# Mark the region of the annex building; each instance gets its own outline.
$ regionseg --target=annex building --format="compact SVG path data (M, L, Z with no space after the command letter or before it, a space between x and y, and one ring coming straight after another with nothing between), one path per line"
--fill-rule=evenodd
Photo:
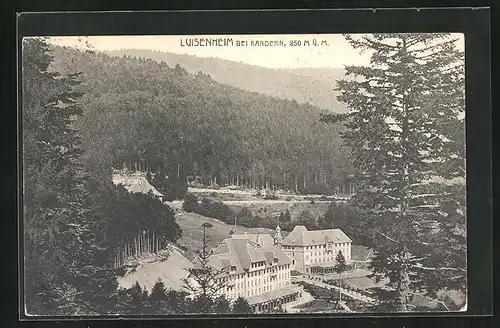
M352 241L341 229L333 229L308 231L306 227L302 226L295 226L292 232L283 239L282 244L282 249L287 256L291 259L292 269L304 274L311 273L327 273L332 272L336 264L335 259L338 253L341 251L347 263L351 261L351 245Z
M283 251L274 238L267 234L247 234L243 235L233 235L223 241L209 258L209 264L214 268L221 271L220 278L224 286L219 292L233 301L240 296L246 298L256 313L268 310L300 299L302 295L302 286L291 284L291 260Z

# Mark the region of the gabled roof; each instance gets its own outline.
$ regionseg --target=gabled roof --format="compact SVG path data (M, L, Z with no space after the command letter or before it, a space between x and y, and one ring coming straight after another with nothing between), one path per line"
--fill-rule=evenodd
M274 255L273 252L272 252L266 251L268 252L264 252L264 256L268 263L271 264L272 264L274 259Z
M274 239L269 234L263 233L261 234L240 234L236 235L234 234L230 237L233 239L246 239L256 244L258 244L262 247L274 246Z
M251 268L251 263L261 262L265 262L266 266L277 265L286 265L291 263L291 262L287 255L277 246L257 247L256 244L245 238L228 238L223 241L215 250L209 259L209 265L219 270L227 268L229 264L236 267L236 272L240 273ZM273 261L277 258L277 263Z
M128 192L133 193L140 193L147 194L150 192L159 197L164 196L159 192L147 181L146 177L142 174L133 174L129 175L121 174L113 174L113 183L116 185L123 185Z
M329 242L338 243L353 242L343 231L339 229L335 229L319 230L308 231L306 227L302 226L295 226L292 232L285 237L282 243L284 245L305 246L325 244Z
M262 249L263 252L268 252L273 254L273 258L277 258L280 265L286 265L291 263L291 261L289 257L281 250L281 248L274 246L270 247L267 247Z

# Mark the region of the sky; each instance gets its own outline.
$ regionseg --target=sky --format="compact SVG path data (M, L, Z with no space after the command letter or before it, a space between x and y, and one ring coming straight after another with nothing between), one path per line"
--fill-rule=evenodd
M182 36L174 35L152 36L98 36L50 37L51 42L60 45L80 47L89 47L96 50L146 49L205 57L215 57L243 63L271 68L329 67L340 68L346 65L365 65L369 63L369 53L360 54L358 50L353 49L341 34L306 34L296 35L197 35ZM202 39L210 39L219 38L226 39L225 46L192 46L195 38ZM267 46L257 46L250 41L277 41L279 45ZM456 37L460 37L459 48L464 49L463 35L457 33ZM247 42L239 45L235 44L239 41ZM309 40L309 45L304 43ZM316 45L312 44L315 39ZM232 39L232 44L228 40Z

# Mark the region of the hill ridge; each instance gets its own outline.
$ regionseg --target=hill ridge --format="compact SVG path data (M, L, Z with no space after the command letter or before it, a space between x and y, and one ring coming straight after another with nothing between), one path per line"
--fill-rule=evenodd
M304 104L308 103L333 112L343 112L347 110L345 106L336 100L338 93L334 91L336 79L343 77L345 71L341 68L271 68L214 57L200 57L192 55L145 49L122 49L103 52L113 57L120 57L127 56L150 59L159 62L166 62L168 66L173 67L178 64L192 74L201 71L219 83L233 86L247 91L260 93L282 99L293 100Z

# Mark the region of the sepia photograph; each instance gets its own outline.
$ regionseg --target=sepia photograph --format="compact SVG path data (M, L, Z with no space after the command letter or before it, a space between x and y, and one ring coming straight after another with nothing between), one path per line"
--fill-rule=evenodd
M31 36L22 38L20 61L21 114L23 288L24 314L29 317L58 316L186 316L193 315L244 316L302 314L452 313L468 311L467 266L465 42L463 33L377 33L373 34L282 34Z

